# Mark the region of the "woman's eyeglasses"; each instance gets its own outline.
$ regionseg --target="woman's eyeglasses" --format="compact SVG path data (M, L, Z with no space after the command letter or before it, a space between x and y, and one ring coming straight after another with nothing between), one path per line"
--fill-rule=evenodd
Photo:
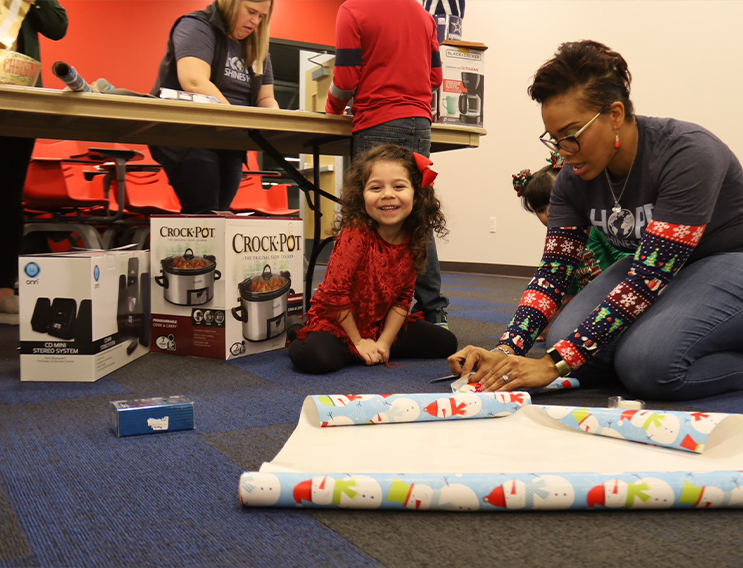
M552 151L557 153L561 150L571 153L575 153L579 152L581 147L578 138L602 113L604 113L611 103L608 103L590 120L574 134L557 140L553 138L544 138L549 134L546 130L540 137L540 141Z

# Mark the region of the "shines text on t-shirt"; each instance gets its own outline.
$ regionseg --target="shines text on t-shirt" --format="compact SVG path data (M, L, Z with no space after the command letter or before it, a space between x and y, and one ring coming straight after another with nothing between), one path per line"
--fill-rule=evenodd
M224 76L249 84L250 80L249 74L245 72L244 62L245 61L237 57L229 57L228 55L225 65Z

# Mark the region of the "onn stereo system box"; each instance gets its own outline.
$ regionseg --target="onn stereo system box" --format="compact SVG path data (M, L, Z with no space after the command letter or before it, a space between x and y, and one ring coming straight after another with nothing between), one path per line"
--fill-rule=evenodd
M19 260L19 275L21 370L21 381L93 382L139 357L149 352L150 278L149 251L89 251L21 256Z
M151 328L153 352L226 359L230 359L285 347L291 315L301 317L303 311L304 271L304 248L302 220L298 218L221 215L151 216L152 310Z

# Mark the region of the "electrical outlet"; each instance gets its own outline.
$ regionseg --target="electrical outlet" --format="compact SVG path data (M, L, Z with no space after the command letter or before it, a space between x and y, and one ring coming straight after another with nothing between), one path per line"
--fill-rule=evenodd
M496 219L495 217L491 217L490 219L490 223L489 228L490 233L496 233Z

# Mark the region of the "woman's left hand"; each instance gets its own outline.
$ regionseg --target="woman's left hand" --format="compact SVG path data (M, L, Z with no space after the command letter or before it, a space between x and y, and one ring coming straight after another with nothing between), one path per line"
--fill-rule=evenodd
M535 359L513 355L499 360L499 365L494 366L487 375L480 380L483 391L510 391L544 387L559 377L559 373L549 355L541 359Z

